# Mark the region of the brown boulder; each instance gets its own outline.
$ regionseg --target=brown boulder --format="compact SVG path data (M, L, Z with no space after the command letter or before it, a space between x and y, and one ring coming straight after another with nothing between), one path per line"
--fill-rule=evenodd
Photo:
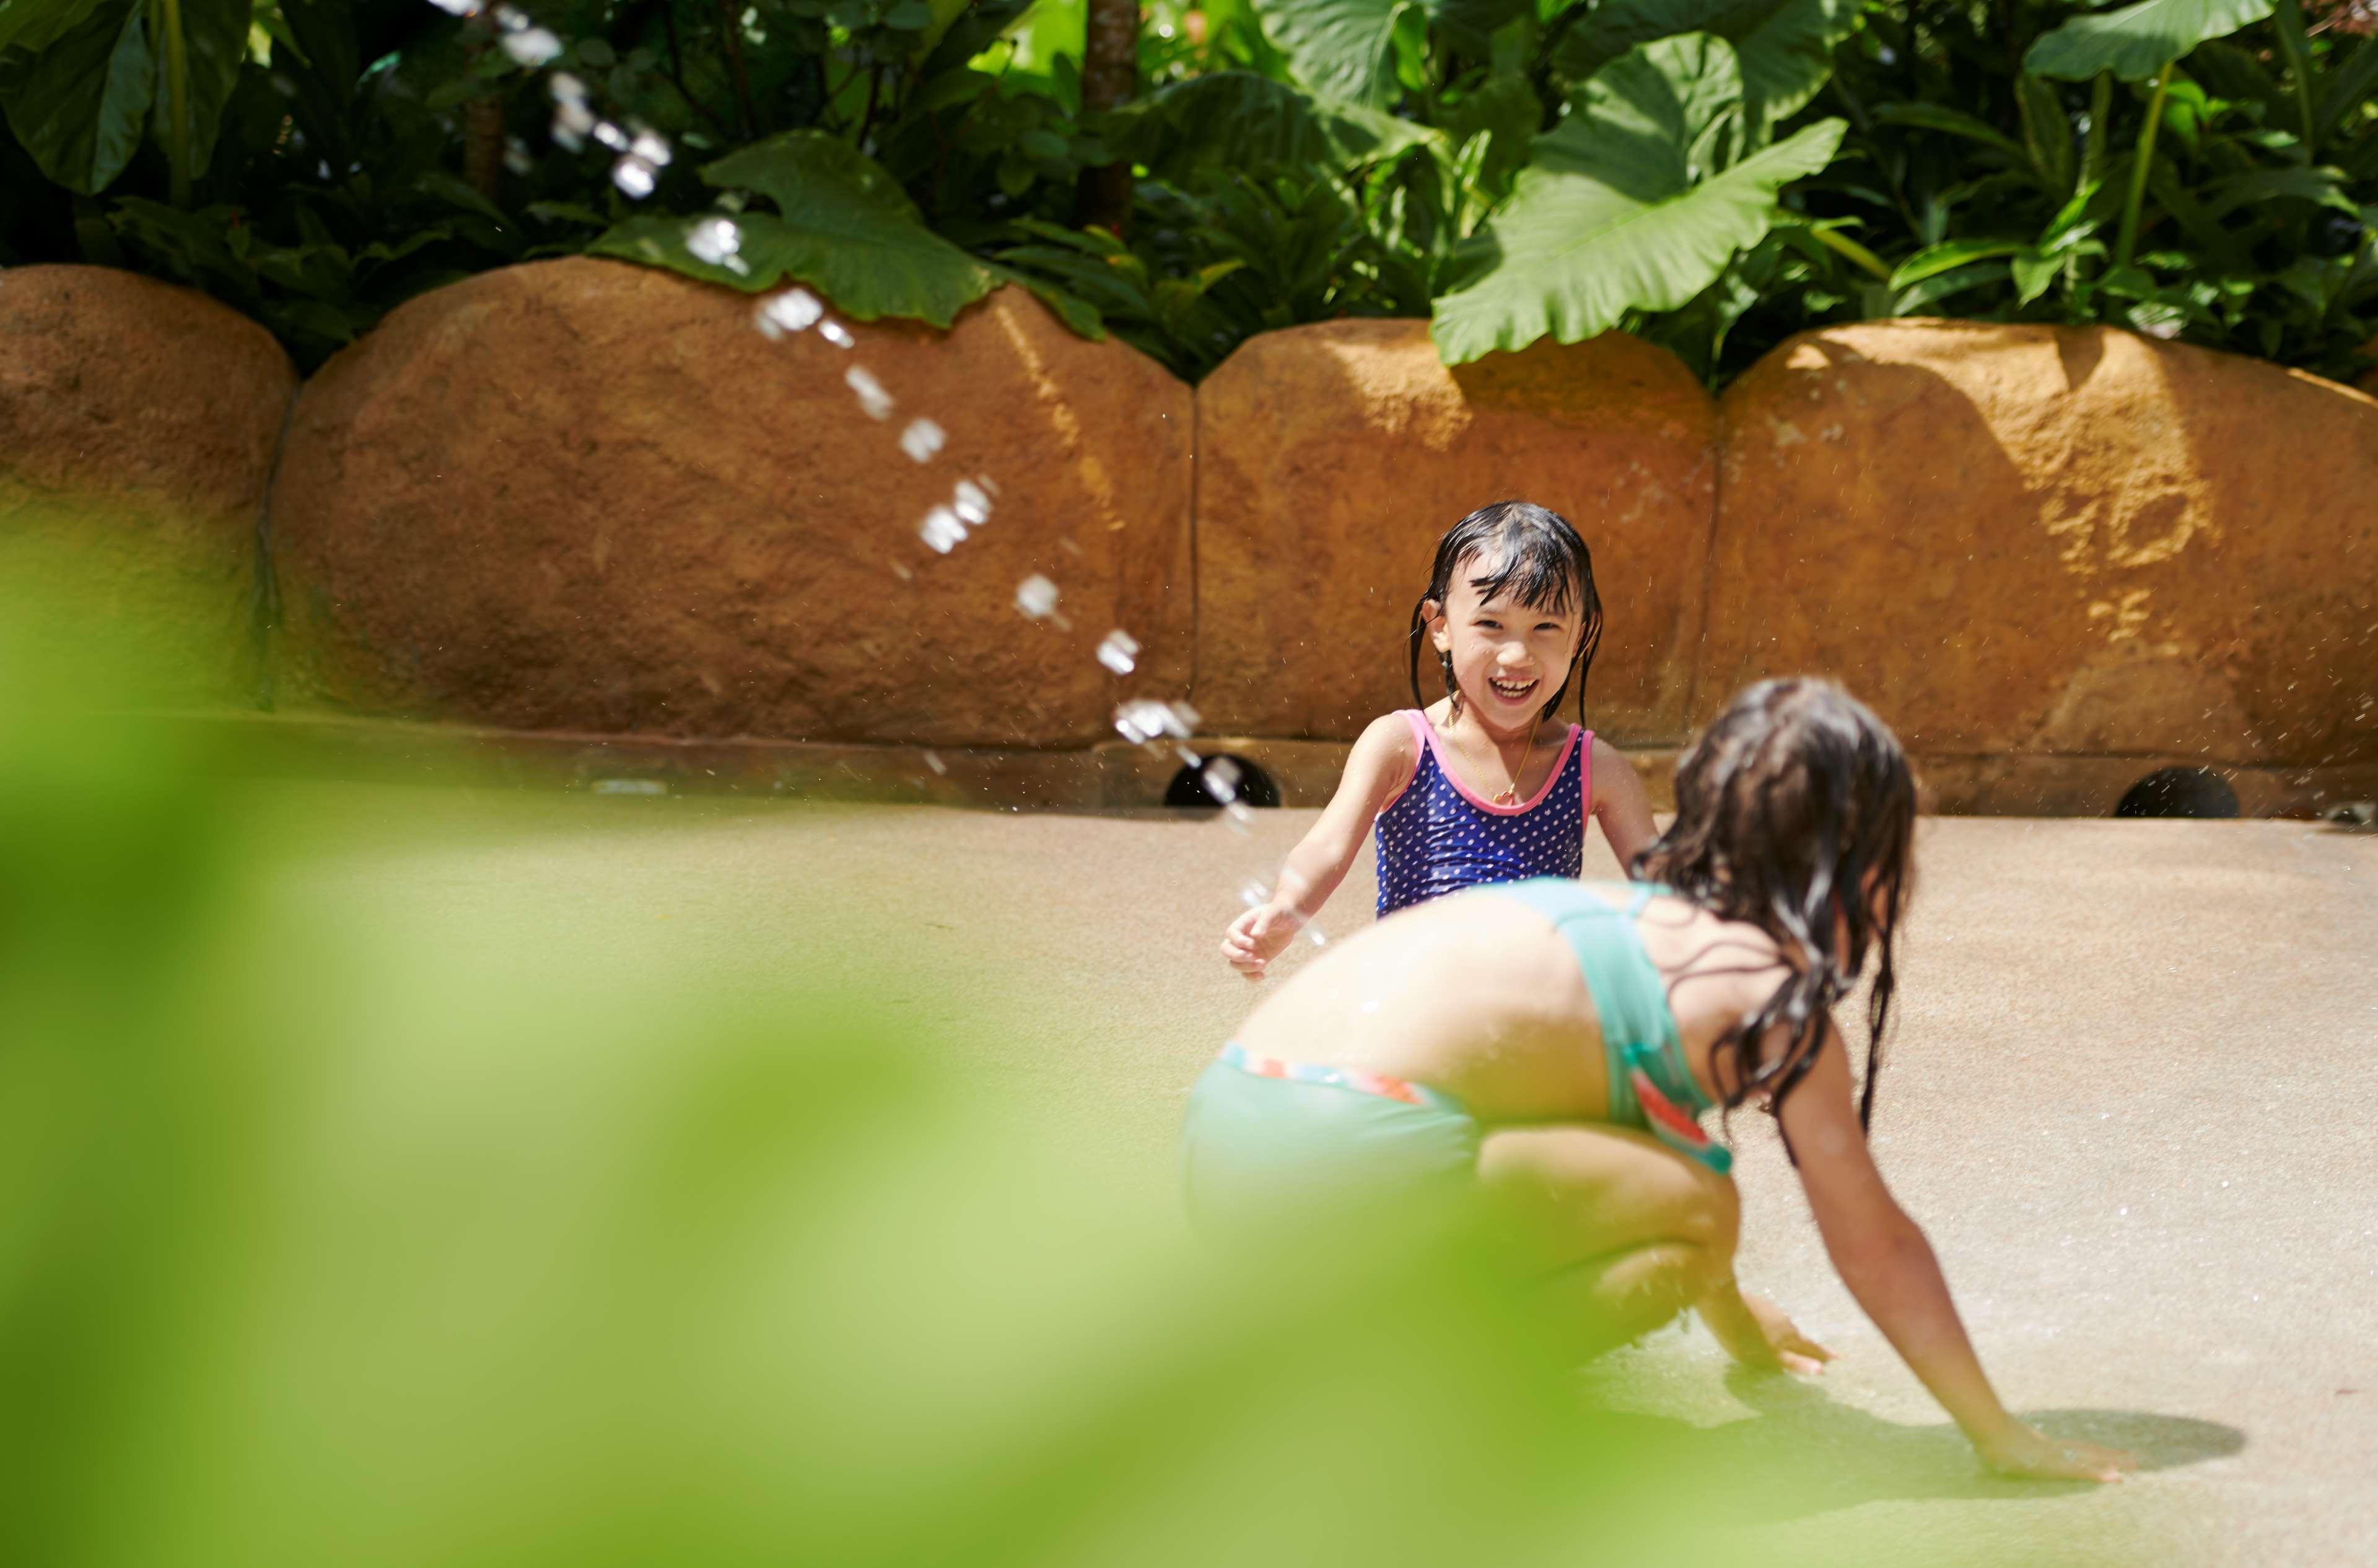
M123 271L75 265L0 269L0 547L15 591L53 605L70 593L78 615L105 616L110 651L146 658L159 696L213 700L245 694L255 640L258 533L276 447L297 380L287 355L266 329L201 293Z
M751 297L625 263L575 257L493 271L412 302L321 370L301 396L272 514L284 616L283 688L299 700L525 729L991 746L1082 744L1105 736L1116 700L1134 688L1178 696L1187 669L1191 394L1167 372L1120 343L1081 341L1019 289L1002 290L943 333L910 322L848 323L855 349L833 347L813 329L773 341L755 329ZM976 475L997 485L990 521L944 557L919 541L920 520ZM1070 631L1017 612L1018 584L1037 572L1056 582ZM1099 638L1119 627L1145 645L1136 677L1120 681L1092 656ZM949 444L925 463L903 454L901 432L918 415L945 426ZM898 404L888 421L869 418L846 375L867 371Z
M1507 497L1537 501L1574 521L1591 548L1605 628L1586 697L1587 721L1623 740L1672 740L1683 725L1712 509L1714 405L1690 372L1668 352L1616 332L1567 347L1548 341L1453 369L1441 364L1423 320L1348 319L1276 331L1250 340L1199 388L1197 704L1217 732L1348 738L1377 714L1410 705L1406 631L1442 532L1477 507ZM1423 697L1434 700L1443 685L1423 661Z
M1723 463L1706 659L1696 690L1700 718L1754 676L1806 671L1839 676L1896 726L1913 749L1939 754L2133 754L2308 766L2378 755L2378 528L2368 496L2378 469L2378 401L2299 371L2107 329L1901 321L1832 328L1790 340L1735 383L1723 401Z

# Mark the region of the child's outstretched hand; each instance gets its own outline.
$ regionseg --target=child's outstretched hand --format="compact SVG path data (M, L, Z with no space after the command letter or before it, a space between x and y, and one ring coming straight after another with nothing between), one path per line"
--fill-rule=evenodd
M1987 1442L1976 1440L1976 1448L1985 1466L2000 1475L2020 1478L2117 1481L2140 1461L2130 1452L2078 1441L2054 1439L2018 1420L2010 1420L2002 1433Z
M1824 1364L1834 1359L1833 1353L1802 1335L1784 1313L1771 1301L1729 1285L1696 1305L1706 1325L1737 1364L1759 1371L1784 1370L1808 1376L1821 1375Z
M1270 961L1288 946L1303 920L1292 910L1268 902L1248 910L1232 922L1221 944L1222 953L1234 969L1250 981L1261 980Z

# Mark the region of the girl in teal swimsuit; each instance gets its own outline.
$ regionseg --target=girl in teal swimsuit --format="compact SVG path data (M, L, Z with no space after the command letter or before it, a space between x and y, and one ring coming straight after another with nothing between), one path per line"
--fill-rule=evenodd
M1909 877L1915 788L1900 746L1875 716L1830 683L1767 682L1740 695L1678 764L1676 821L1639 860L1647 885L1537 880L1478 888L1399 913L1332 949L1257 1009L1196 1085L1183 1137L1188 1200L1201 1227L1225 1238L1289 1234L1354 1213L1485 1219L1565 1308L1586 1352L1634 1338L1691 1307L1738 1361L1813 1372L1831 1358L1771 1305L1739 1290L1732 1270L1739 1213L1727 1151L1699 1126L1703 1112L1754 1103L1777 1115L1831 1257L1851 1292L1996 1469L2024 1476L2113 1478L2128 1456L2048 1439L2008 1414L1982 1372L1928 1243L1886 1189L1866 1146L1880 1042L1894 999L1893 947ZM1832 1011L1871 963L1868 1072L1856 1093Z

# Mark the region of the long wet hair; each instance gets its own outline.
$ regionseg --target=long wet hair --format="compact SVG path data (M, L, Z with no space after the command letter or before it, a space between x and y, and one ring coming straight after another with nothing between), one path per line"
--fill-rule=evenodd
M1832 1008L1854 987L1871 957L1880 961L1868 1006L1868 1056L1857 1109L1862 1126L1869 1125L1884 1037L1895 994L1895 938L1910 887L1916 792L1911 771L1895 736L1870 710L1828 680L1793 678L1764 681L1747 689L1705 730L1679 763L1675 782L1677 815L1668 831L1635 860L1638 876L1661 883L1721 917L1755 926L1775 940L1788 971L1771 997L1718 1041L1711 1068L1727 1112L1757 1095L1776 1112L1817 1059ZM1780 1030L1785 1047L1762 1061L1760 1043ZM1710 970L1697 958L1675 982Z
M1418 677L1419 664L1431 616L1425 612L1432 600L1445 612L1456 573L1475 562L1483 570L1468 581L1487 600L1507 592L1521 606L1561 614L1577 611L1581 620L1579 645L1567 675L1543 707L1539 718L1552 716L1574 682L1582 724L1584 687L1602 632L1602 614L1588 548L1573 526L1559 514L1527 501L1497 502L1472 512L1448 530L1437 545L1429 587L1412 610L1408 648L1408 674L1415 706L1425 707ZM1460 699L1449 653L1438 655L1446 690L1459 713Z

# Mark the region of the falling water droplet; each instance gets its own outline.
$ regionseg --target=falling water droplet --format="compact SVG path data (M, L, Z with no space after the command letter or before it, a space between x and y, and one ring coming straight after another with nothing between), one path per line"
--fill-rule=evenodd
M749 271L739 254L741 236L740 229L733 221L720 216L699 221L689 229L686 239L687 249L699 259L715 266L731 267L739 271Z
M859 400L862 408L869 416L879 421L888 418L894 407L894 399L872 374L862 367L855 365L846 372L845 382Z
M840 323L831 320L824 320L818 328L819 335L825 341L835 347L847 350L855 347L856 338Z
M656 169L667 166L672 162L672 150L668 141L655 131L640 127L636 132L631 150L633 154Z
M919 534L928 546L939 553L946 555L968 535L967 526L945 505L932 508L920 526Z
M585 101L582 88L565 73L555 76L553 96L556 106L550 133L555 142L574 152L583 148L586 138L595 130L598 122ZM577 88L576 91L564 91L564 82Z
M1171 726L1171 716L1163 703L1147 699L1136 699L1117 706L1114 718L1115 728L1124 738L1136 744L1147 744L1164 735Z
M902 433L900 444L904 451L914 461L919 463L927 462L940 451L945 441L945 434L940 425L929 418L920 417L912 421Z
M1254 908L1261 905L1269 898L1268 890L1259 881L1250 880L1239 889L1240 900L1245 907Z
M1304 928L1304 935L1315 948L1325 947L1328 941L1327 936L1317 925L1308 923Z
M1207 763L1200 774L1208 794L1226 805L1236 800L1243 772L1238 763L1228 757L1219 757Z
M1170 723L1167 732L1184 739L1193 735L1201 720L1200 712L1185 700L1176 700L1166 706Z
M647 162L632 155L623 155L616 162L612 173L613 182L623 193L635 199L640 199L652 194L656 185L655 171Z
M564 49L560 40L549 30L536 27L529 27L508 35L503 41L503 48L513 60L524 67L534 69L543 66L559 56Z
M590 95L586 84L572 72L557 72L548 79L548 91L557 102L567 101L583 103Z
M1185 767L1192 769L1199 769L1204 760L1200 754L1186 745L1182 745L1175 748L1176 754Z
M772 296L755 310L755 324L762 332L772 340L778 340L788 333L802 331L814 324L823 317L823 305L805 289L792 288Z
M1045 618L1053 614L1058 604L1059 591L1056 584L1044 575L1035 574L1025 579L1018 587L1015 597L1016 607L1027 617L1036 620Z
M450 14L459 17L468 17L477 14L481 7L476 0L430 0L434 4Z
M1110 632L1098 647L1097 655L1099 663L1116 676L1126 676L1134 672L1142 645L1126 632L1119 628Z
M629 138L626 132L614 123L605 120L594 123L591 133L594 139L615 151L625 152L629 147Z
M1253 824L1253 812L1242 803L1233 801L1224 808L1224 819L1234 832L1244 834L1251 831Z
M931 750L928 750L923 753L923 760L927 766L937 775L946 775L948 771L946 764L940 758L937 753Z
M523 176L533 173L534 165L533 157L525 142L517 137L507 138L503 161L505 168L511 174Z
M971 480L960 480L955 487L953 504L959 516L978 527L987 521L991 511L990 495L982 485Z

